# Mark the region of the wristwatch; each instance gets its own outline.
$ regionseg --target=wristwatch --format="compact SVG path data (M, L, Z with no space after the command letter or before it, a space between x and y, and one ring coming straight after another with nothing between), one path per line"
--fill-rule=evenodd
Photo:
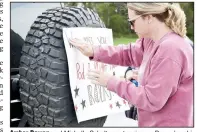
M126 71L125 72L124 77L126 80L126 75L128 71L135 69L136 68L128 67ZM135 84L136 87L138 87L138 83L135 79L131 79L130 81Z

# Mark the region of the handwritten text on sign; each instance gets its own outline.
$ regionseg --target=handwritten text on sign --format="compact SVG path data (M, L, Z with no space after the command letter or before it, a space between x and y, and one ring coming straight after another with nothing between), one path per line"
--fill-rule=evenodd
M97 70L114 74L115 68L116 66L106 64L98 62L90 61L88 57L85 56L78 50L73 46L68 43L68 39L75 38L83 40L85 43L93 45L100 45L102 46L113 45L112 30L103 28L86 28L80 27L82 28L64 28L63 31L64 42L67 55L69 69L69 73L70 85L76 113L78 121L79 122L104 116L115 113L124 111L129 109L128 103L126 101L115 94L107 90L107 88L99 85L93 84L87 78L87 74L89 69L93 70Z

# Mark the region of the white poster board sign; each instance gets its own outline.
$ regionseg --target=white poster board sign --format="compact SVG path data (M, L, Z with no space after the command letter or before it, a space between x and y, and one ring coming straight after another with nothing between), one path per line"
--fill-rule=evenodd
M76 113L78 121L79 122L104 116L115 113L122 112L129 109L129 106L127 101L121 98L116 94L107 90L107 88L98 85L92 84L90 80L87 77L88 69L95 69L113 74L114 69L115 71L115 66L110 65L93 61L90 61L88 57L84 56L81 52L74 47L68 43L68 39L73 38L83 39L86 42L90 44L100 45L104 46L105 45L113 45L112 29L102 28L89 28L79 27L77 28L64 28L63 33L65 48L67 55L69 69L69 73L70 85Z

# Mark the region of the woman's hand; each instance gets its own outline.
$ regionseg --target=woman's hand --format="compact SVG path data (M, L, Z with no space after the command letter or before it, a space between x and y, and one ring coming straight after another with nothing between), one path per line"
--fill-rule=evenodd
M92 83L106 87L107 85L107 83L110 78L110 77L114 76L103 72L102 72L94 70L90 70L88 73L88 79L90 79Z
M93 45L85 43L85 42L79 39L69 39L69 43L76 47L77 49L81 51L81 53L88 57L93 57L94 53L93 55Z

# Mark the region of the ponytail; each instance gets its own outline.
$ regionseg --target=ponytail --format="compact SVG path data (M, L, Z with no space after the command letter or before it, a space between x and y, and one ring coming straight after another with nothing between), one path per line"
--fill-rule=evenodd
M184 37L186 36L186 17L184 12L180 7L173 5L175 4L171 5L169 4L167 8L168 13L168 17L164 20L165 24L169 27L176 33L181 36Z

